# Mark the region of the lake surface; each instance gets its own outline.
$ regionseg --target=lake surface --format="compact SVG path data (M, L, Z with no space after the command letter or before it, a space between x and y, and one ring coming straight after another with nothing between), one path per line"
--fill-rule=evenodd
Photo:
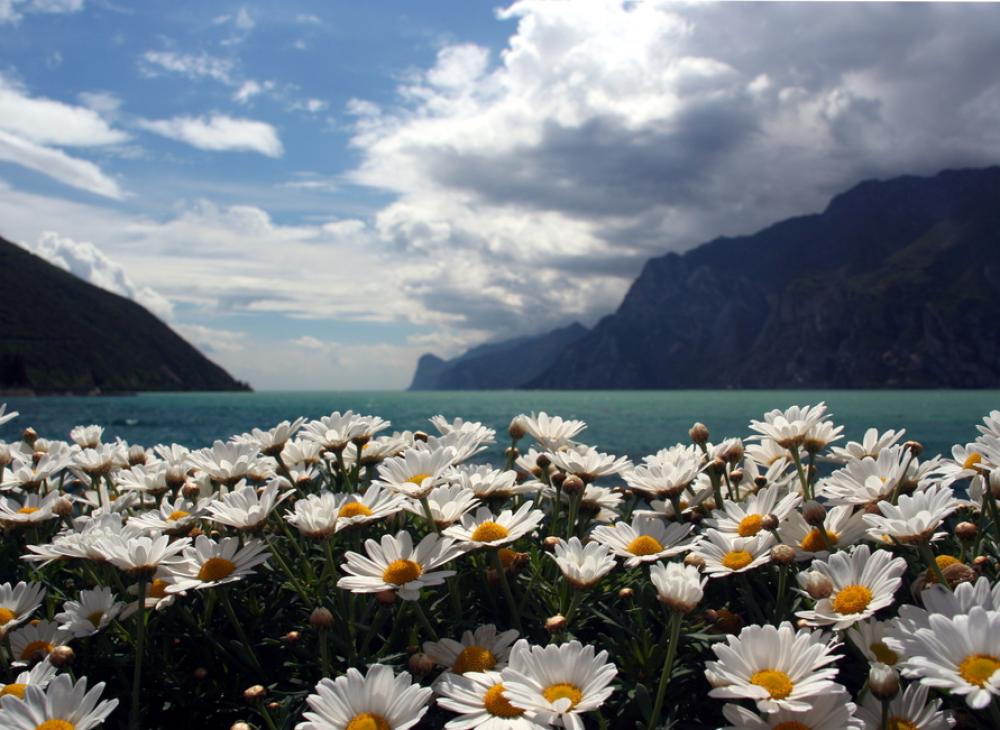
M426 419L435 414L481 421L497 429L503 441L510 419L519 413L544 410L548 413L585 420L589 426L579 439L612 453L639 457L680 441L687 441L687 429L698 419L710 427L713 442L729 436L747 436L749 421L770 409L827 401L836 423L844 425L847 439L859 439L867 427L907 429L907 437L924 442L927 455L949 452L951 444L972 441L977 434L975 427L990 410L1000 409L1000 391L567 391L351 392L161 393L114 397L6 397L8 410L20 410L21 416L0 428L0 439L16 441L22 428L31 425L44 437L66 439L73 425L95 423L105 427L105 440L117 437L147 446L170 441L197 448L256 427L266 428L297 416L316 418L336 410L351 410L390 419L393 429L434 431Z

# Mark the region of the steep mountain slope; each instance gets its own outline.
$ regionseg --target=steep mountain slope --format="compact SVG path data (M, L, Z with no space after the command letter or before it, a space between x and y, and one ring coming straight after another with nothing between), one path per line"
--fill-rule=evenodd
M0 237L0 390L42 393L87 393L156 390L238 390L249 389L199 352L143 307L132 301L89 284Z

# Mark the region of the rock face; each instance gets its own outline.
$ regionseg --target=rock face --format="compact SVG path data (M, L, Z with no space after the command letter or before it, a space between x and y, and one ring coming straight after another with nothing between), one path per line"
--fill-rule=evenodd
M89 284L0 237L0 391L30 393L92 393L188 390L250 390L248 385L238 381L208 359L144 308L132 301Z
M537 388L760 388L993 387L1000 385L1000 167L944 172L930 178L902 177L882 182L866 181L834 199L823 213L786 220L751 236L716 239L684 254L669 254L649 261L615 313L603 319L588 335L571 345L529 386Z
M419 359L410 390L454 390L523 388L531 380L543 373L564 350L587 333L587 328L577 323L536 337L525 337L479 346L454 359L446 361L431 354L426 354Z

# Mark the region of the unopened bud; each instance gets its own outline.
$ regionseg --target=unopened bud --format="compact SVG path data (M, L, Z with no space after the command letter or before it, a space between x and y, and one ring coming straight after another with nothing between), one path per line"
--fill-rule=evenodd
M565 481L567 477L566 473L559 471L557 471L549 475L549 480L552 486L557 488L561 488Z
M954 533L956 537L960 540L968 542L974 540L978 533L978 528L973 522L963 521L956 525Z
M193 675L195 679L200 681L205 679L208 674L208 670L204 667L198 667L193 671Z
M545 550L549 551L553 551L555 547L561 543L561 539L559 537L550 535L546 537L543 541L543 545Z
M582 493L585 487L584 481L578 476L569 474L563 482L562 489L567 495L574 495Z
M334 616L330 610L324 607L318 607L312 611L309 620L310 626L317 630L328 630L334 626L335 622Z
M894 668L882 663L875 663L871 665L868 679L869 687L873 695L880 700L891 700L899 693L900 685L899 676Z
M414 441L427 442L429 437L427 433L422 431L413 431L413 437Z
M282 637L282 641L287 644L294 644L299 642L301 638L300 632L296 631L289 631Z
M22 433L22 440L28 445L33 447L35 443L38 439L38 433L31 427L26 427Z
M430 673L434 669L435 663L429 656L421 652L413 654L409 659L408 666L410 671L413 675L420 676Z
M955 563L942 568L942 575L953 589L961 583L970 583L975 581L979 576L973 568L963 563Z
M826 517L826 510L824 506L815 500L810 500L803 505L802 512L802 516L806 523L814 527L818 527L823 525Z
M75 659L75 652L71 647L63 645L54 647L48 655L49 662L54 666L58 668L65 668L71 666Z
M734 486L738 485L742 482L744 478L744 474L743 470L739 469L735 469L731 471L729 477Z
M624 600L631 601L634 597L634 590L628 587L624 587L619 590L618 595L619 599Z
M778 527L779 521L777 516L769 513L762 518L761 523L761 529L768 531L773 531Z
M811 570L799 574L798 579L800 586L815 600L821 600L827 598L832 594L834 587L831 579L826 575L818 571Z
M282 707L280 703L276 701L273 701L266 704L267 709L273 712L278 710Z
M543 470L547 469L551 463L551 459L549 455L545 453L540 453L536 458L536 465Z
M771 561L777 565L782 566L790 565L795 559L795 549L785 544L780 544L772 548L770 554Z
M703 423L697 422L689 429L689 436L692 442L697 445L703 445L709 442L710 434L709 429Z
M249 703L255 703L261 700L266 696L267 692L266 688L259 684L251 686L244 690L243 695L244 699Z
M695 567L700 570L704 568L706 564L705 559L700 554L694 553L688 553L685 557L683 562L687 566Z
M796 628L801 630L811 628L809 623L805 618L801 618L796 620Z
M763 476L758 476L754 478L754 484L758 491L762 489L767 486L768 482L767 478Z
M990 563L990 559L984 555L980 555L972 560L973 566L978 570L982 570L988 567Z
M0 442L0 466L7 466L12 462L13 458L11 454L10 449L8 445Z
M375 597L380 604L390 605L396 602L396 594L394 590L386 589L375 593Z
M525 426L523 417L519 415L513 418L509 424L508 433L511 438L515 441L519 440L525 436L527 432L527 430Z
M717 615L717 619L714 628L718 631L728 634L738 634L742 629L744 625L743 617L727 609L723 608L718 610Z
M565 631L568 625L567 619L562 614L557 614L545 620L545 629L550 633L560 633Z
M913 440L909 440L904 443L904 448L907 450L915 457L919 456L923 450L923 446L920 442Z
M252 730L251 726L247 723L241 721L234 723L230 726L230 730Z
M988 478L990 491L993 497L1000 500L1000 469L992 469Z
M55 501L52 506L52 512L59 517L66 517L71 515L73 511L73 507L72 502L63 496Z

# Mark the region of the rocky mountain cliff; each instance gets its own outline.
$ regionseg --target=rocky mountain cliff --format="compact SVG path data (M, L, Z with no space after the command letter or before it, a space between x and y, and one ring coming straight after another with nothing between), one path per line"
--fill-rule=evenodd
M862 183L834 198L824 212L783 221L752 235L717 239L682 254L671 253L648 261L617 310L563 350L542 373L526 382L530 388L842 388L891 387L1000 387L1000 166L984 169L946 171L932 177L906 177Z
M208 359L147 310L132 301L92 285L34 255L19 246L0 238L0 391L27 393L93 393L186 390L249 390L249 386L238 381Z

